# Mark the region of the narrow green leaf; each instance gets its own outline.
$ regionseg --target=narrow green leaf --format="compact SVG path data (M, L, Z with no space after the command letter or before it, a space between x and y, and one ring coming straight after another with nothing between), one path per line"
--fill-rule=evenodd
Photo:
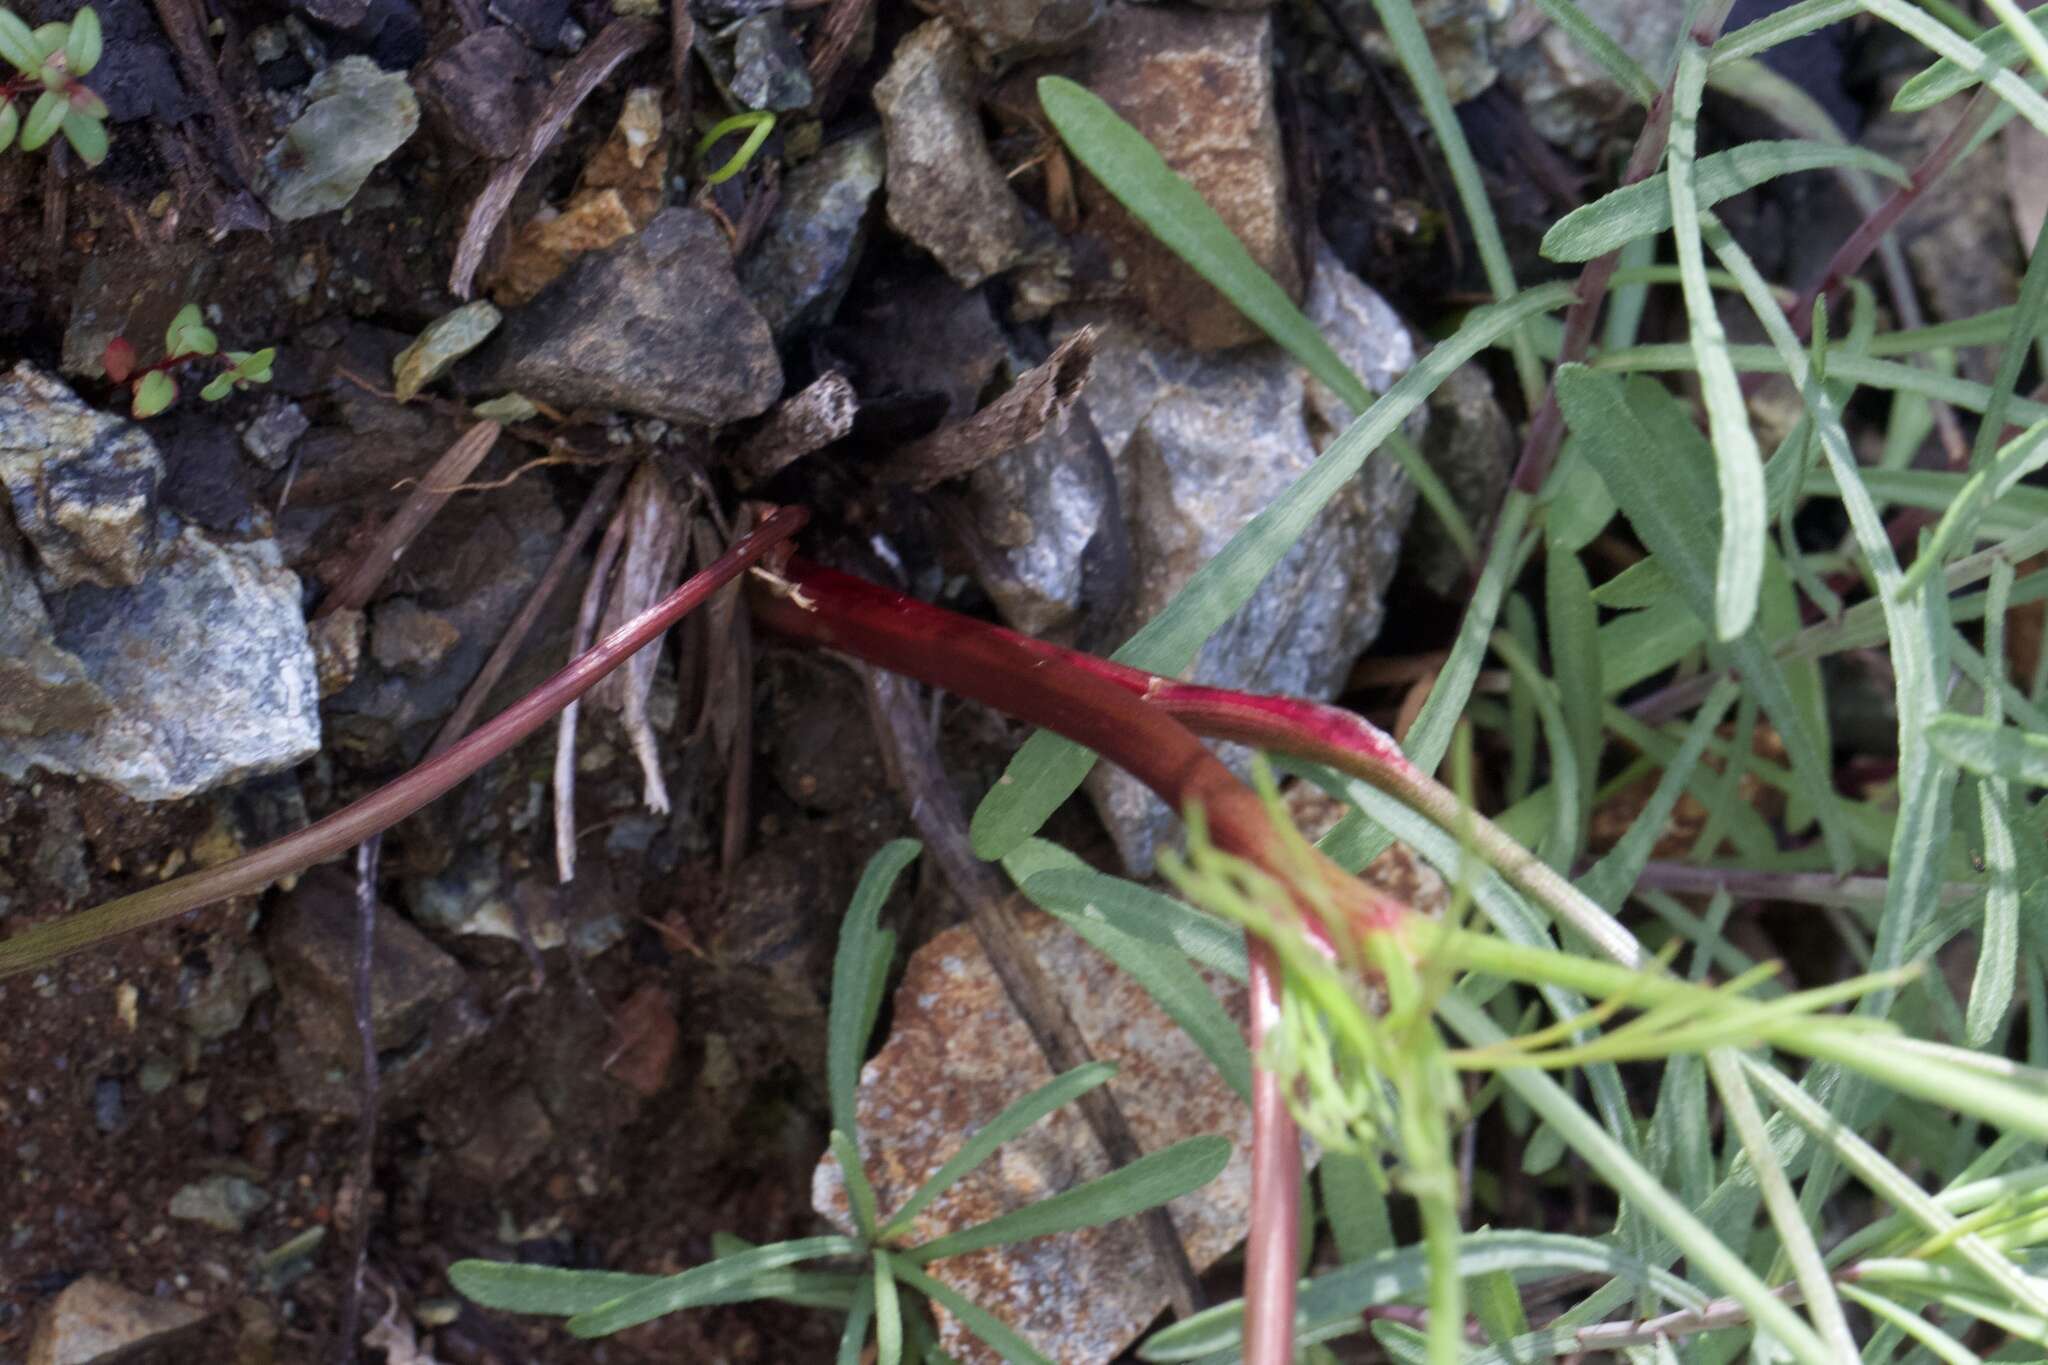
M1604 1239L1521 1231L1479 1231L1463 1234L1457 1247L1457 1269L1466 1279L1492 1275L1537 1279L1563 1274L1605 1274L1615 1276L1677 1308L1699 1308L1708 1302L1707 1296L1675 1275L1642 1262ZM1420 1245L1385 1251L1306 1281L1298 1297L1296 1335L1303 1338L1337 1322L1353 1323L1362 1311L1417 1297L1428 1289L1430 1267L1426 1248ZM1152 1363L1201 1360L1214 1352L1234 1349L1239 1345L1244 1306L1241 1300L1216 1306L1162 1329L1139 1346L1139 1358Z
M1652 607L1676 591L1676 585L1661 561L1653 555L1638 561L1590 591L1594 604L1613 610L1637 610Z
M843 1329L835 1365L861 1365L867 1339L876 1311L875 1281L872 1276L863 1278L851 1306Z
M745 1290L749 1279L760 1272L808 1260L864 1254L866 1248L852 1239L836 1235L776 1243L697 1266L677 1275L662 1278L634 1292L572 1316L566 1325L571 1333L583 1339L604 1336L683 1309L731 1300L724 1295Z
M2005 25L1996 25L1987 29L1969 45L1969 56L1965 61L1946 54L1902 85L1893 100L1892 109L1902 112L1916 112L1933 106L1964 90L1980 83L1987 68L2001 70L2014 66L2022 56L2021 36ZM2038 6L2032 13L2032 22L2038 31L2048 24L2048 6Z
M892 1270L897 1279L954 1315L979 1339L997 1352L1010 1365L1054 1365L1006 1323L946 1284L928 1275L903 1257L892 1258Z
M1006 872L1033 902L1052 913L1096 915L1127 935L1177 951L1198 964L1242 983L1248 979L1247 952L1242 928L1161 892L1093 869L1065 848L1032 838L1002 860Z
M1230 1160L1232 1146L1227 1138L1215 1135L1188 1139L1060 1194L940 1238L903 1254L917 1265L987 1247L1103 1224L1144 1211L1186 1194L1212 1181Z
M1604 695L1601 660L1598 649L1598 616L1590 583L1578 555L1553 542L1546 557L1546 609L1551 657L1566 733L1574 755L1580 798L1573 814L1570 848L1564 852L1568 863L1576 861L1582 849L1603 747L1602 699Z
M1694 167L1696 207L1704 209L1784 175L1804 171L1853 167L1904 184L1908 174L1893 160L1862 148L1802 140L1752 142L1699 158ZM1541 251L1546 258L1562 262L1584 262L1618 249L1631 240L1668 230L1674 224L1669 175L1661 172L1635 184L1624 186L1564 215L1544 235Z
M875 1239L878 1218L876 1196L854 1144L843 1131L835 1129L830 1136L828 1145L839 1166L856 1226L863 1238Z
M67 140L87 166L98 166L109 153L109 141L105 125L101 120L75 110L68 110L64 115L61 126ZM0 149L4 149L4 139L0 139Z
M35 75L40 64L40 57L37 51L32 32L26 23L9 10L0 7L0 58L23 74L30 76Z
M1384 1185L1385 1179L1376 1162L1353 1152L1327 1151L1316 1170L1322 1206L1328 1218L1340 1263L1349 1264L1394 1248L1394 1238Z
M19 131L20 123L20 115L12 100L0 100L0 152L5 152L12 144Z
M915 1217L965 1175L990 1158L1000 1146L1023 1134L1041 1119L1109 1080L1117 1072L1114 1064L1096 1060L1070 1070L1010 1104L975 1133L922 1184L884 1226L881 1237L891 1241L905 1234Z
M99 63L103 44L101 22L90 5L81 7L71 19L65 45L65 66L71 76L80 77L87 75Z
M1938 755L1976 775L2035 785L2048 784L2048 735L2031 734L1984 718L1944 712L1928 723L1927 736Z
M1969 546L1987 509L2007 495L2026 476L2048 464L2048 420L2034 424L2000 450L1988 467L1981 467L1966 480L1896 590L1901 595L1912 595L1942 566L1952 552Z
M35 151L47 143L61 128L69 105L61 94L46 90L37 97L23 123L19 141L23 151Z
M1712 49L1711 58L1714 65L1755 57L1781 44L1837 22L1858 12L1861 0L1799 0L1723 36Z
M880 911L901 872L919 855L922 846L914 840L900 839L887 844L870 859L842 921L834 968L827 1037L827 1068L833 1128L857 1140L856 1104L859 1070L879 1009L881 984L885 979L894 947L894 935L879 929Z
M1727 643L1744 634L1753 622L1762 581L1768 517L1762 462L1709 282L1697 218L1702 208L1693 179L1698 117L1705 84L1707 56L1696 44L1682 44L1674 87L1668 186L1675 246L1694 353L1716 461L1721 521L1715 574L1712 621L1718 638Z
M1921 9L1903 0L1861 0L1864 8L1883 21L1910 34L1946 60L1951 61L1969 74L1963 85L1985 82L2011 108L2043 132L2048 132L2048 102L2025 79L1985 53ZM1924 90L1916 98L1917 108L1933 102ZM1905 112L1903 88L1893 107Z
M876 1365L900 1365L903 1355L903 1315L891 1258L888 1252L878 1248L873 1252L875 1320L877 1350Z
M595 1310L660 1282L660 1277L602 1271L578 1270L471 1259L459 1261L449 1267L449 1282L466 1297L483 1307L514 1312L565 1317Z
M1979 781L1977 792L1987 867L1992 877L1979 942L1978 960L1966 1011L1965 1037L1974 1047L1988 1047L2009 1012L2018 977L2021 897L2009 784L2004 779L1988 778ZM2005 623L2015 576L2011 562L2001 561L1992 567L1985 624L1985 658L1992 685L1985 687L1985 720L1996 726L2004 721L2002 684L2005 671Z
M1570 302L1571 286L1559 284L1530 290L1514 300L1474 311L1454 335L1440 342L1352 424L1284 493L1254 518L1196 574L1167 607L1112 656L1116 661L1170 676L1188 669L1203 644L1244 605L1267 575L1374 450L1409 417L1456 368L1526 318ZM985 859L1000 859L1037 831L1082 782L1095 759L1087 750L1043 731L1030 737L973 815L971 835L976 853Z
M1584 367L1568 366L1560 370L1556 387L1569 425L1586 438L1586 450L1640 538L1671 574L1681 597L1702 622L1715 620L1720 587L1714 567L1715 535L1711 482L1700 458L1685 458L1698 447L1699 437L1663 389L1638 377L1623 383ZM1831 786L1831 769L1781 668L1754 631L1748 631L1725 648L1786 742L1795 775L1819 817L1832 859L1844 871L1852 861L1851 841ZM1612 655L1604 653L1609 687L1615 685Z
M1658 92L1656 85L1635 59L1598 24L1589 18L1570 0L1536 0L1537 5L1586 55L1590 57L1639 105L1649 106Z

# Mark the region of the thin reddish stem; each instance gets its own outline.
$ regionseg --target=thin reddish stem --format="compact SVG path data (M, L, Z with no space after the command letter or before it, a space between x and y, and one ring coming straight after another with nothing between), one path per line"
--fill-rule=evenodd
M649 610L629 622L475 732L375 792L312 825L232 861L133 894L0 941L0 979L40 966L111 938L235 896L254 893L281 877L330 858L397 823L443 794L536 731L552 717L799 529L808 518L803 508L778 508L716 560Z
M1244 1358L1248 1365L1287 1365L1291 1362L1298 1273L1302 1163L1298 1129L1287 1103L1283 1078L1264 1067L1254 1067L1252 1113L1251 1222L1248 1230L1243 1295L1245 1305ZM1256 1061L1269 1034L1280 1024L1282 976L1271 946L1255 940L1250 953L1250 1049Z

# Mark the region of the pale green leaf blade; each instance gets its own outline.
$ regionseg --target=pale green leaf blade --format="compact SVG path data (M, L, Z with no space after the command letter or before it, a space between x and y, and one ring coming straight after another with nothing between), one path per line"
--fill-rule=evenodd
M824 1236L771 1244L694 1267L675 1276L664 1277L639 1290L571 1317L566 1326L575 1336L586 1338L604 1336L686 1308L731 1301L724 1295L743 1290L757 1273L808 1260L864 1254L866 1248L852 1239L840 1236Z
M900 839L887 844L870 859L842 922L835 961L828 1021L827 1050L828 1087L834 1128L852 1138L856 1138L856 1095L861 1061L879 1009L881 989L894 948L894 936L879 929L880 911L901 872L919 855L922 846L914 840Z
M0 7L0 58L23 74L32 76L36 74L40 61L32 31L27 24L10 10Z
M1148 1210L1206 1185L1220 1174L1230 1158L1232 1148L1229 1139L1213 1135L1187 1139L1058 1195L929 1242L904 1255L919 1265L991 1246L1098 1225Z
M897 1279L954 1315L980 1340L998 1352L1009 1365L1054 1365L1006 1323L950 1286L928 1275L904 1257L892 1257L892 1270Z
M1993 25L1969 45L1969 61L1945 55L1907 81L1897 92L1891 107L1899 112L1916 112L1933 106L1964 90L1981 83L1985 68L2004 69L2013 67L2022 57L2021 36L2003 25ZM2038 30L2048 28L2048 4L2031 10L2032 21Z
M1805 140L1757 141L1699 158L1694 170L1697 207L1703 209L1784 175L1812 170L1854 167L1903 184L1908 175L1895 161L1866 149ZM1584 262L1619 248L1634 239L1665 231L1673 225L1669 176L1661 172L1635 184L1624 186L1564 215L1544 235L1541 250L1546 258L1562 262Z
M1996 778L2032 785L2048 784L2048 736L2030 733L1979 717L1944 712L1928 723L1927 736L1936 752L1948 761L1980 777Z
M592 1311L660 1282L660 1277L614 1272L582 1270L471 1259L456 1262L449 1269L449 1281L463 1296L486 1308L539 1315L570 1316Z

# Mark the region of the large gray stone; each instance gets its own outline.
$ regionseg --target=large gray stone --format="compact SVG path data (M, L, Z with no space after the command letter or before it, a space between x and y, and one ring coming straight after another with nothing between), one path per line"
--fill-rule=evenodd
M707 215L693 209L671 208L656 216L639 234L614 248L584 254L526 307L512 311L480 362L480 388L514 390L559 406L621 410L693 425L716 426L761 414L779 397L784 377L768 325L740 290L726 239Z
M31 767L105 781L138 801L170 800L292 766L316 753L321 742L315 665L299 603L299 580L285 567L273 540L221 545L167 516L161 519L162 558L141 583L124 589L82 586L47 597L51 644L75 657L110 708L88 728L0 736L0 774L19 780Z
M136 584L148 569L156 553L157 493L164 474L163 457L140 425L89 407L58 380L21 361L0 383L0 474L17 527L36 552L47 587L64 588L83 583L109 587Z
M1117 465L1131 531L1133 620L1149 620L1251 519L1300 476L1352 418L1349 409L1271 344L1220 354L1196 352L1140 325L1115 320L1098 343L1089 410ZM1394 461L1381 453L1328 505L1241 610L1205 645L1191 673L1193 680L1218 686L1323 698L1336 692L1354 661L1376 635L1415 491ZM1305 311L1342 358L1377 392L1387 387L1415 361L1414 342L1389 304L1342 267L1324 247ZM1128 865L1149 871L1158 841L1174 827L1172 815L1140 783L1100 765L1090 787Z
M953 278L967 288L1029 261L1047 260L1058 249L1049 225L1032 213L1012 189L988 145L977 102L978 76L967 39L942 19L921 25L899 43L888 71L873 91L887 142L887 214L892 227L932 254Z
M924 8L936 10L991 56L1010 59L1049 54L1077 46L1109 8L1105 0L926 0Z
M829 321L845 293L865 241L868 210L882 183L885 160L880 131L871 130L828 146L783 179L780 202L764 236L746 261L741 274L743 286L779 341L787 339L801 329Z
M1535 131L1580 159L1592 157L1602 139L1638 108L1629 93L1563 29L1552 23L1529 41L1516 44L1498 55L1501 79L1519 98ZM1685 6L1630 0L1578 0L1580 12L1649 71L1663 70L1682 27Z

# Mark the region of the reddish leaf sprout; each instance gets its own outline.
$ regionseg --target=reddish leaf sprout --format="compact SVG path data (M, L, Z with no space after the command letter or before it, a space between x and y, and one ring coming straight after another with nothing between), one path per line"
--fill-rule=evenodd
M256 352L220 351L216 334L204 323L198 304L187 304L174 318L165 334L165 358L138 370L136 347L121 335L109 342L102 355L102 366L113 383L130 385L133 396L130 414L139 420L158 415L174 403L179 395L179 384L171 371L203 358L223 355L229 366L206 384L200 395L206 402L218 401L236 389L269 382L276 348L265 348Z

